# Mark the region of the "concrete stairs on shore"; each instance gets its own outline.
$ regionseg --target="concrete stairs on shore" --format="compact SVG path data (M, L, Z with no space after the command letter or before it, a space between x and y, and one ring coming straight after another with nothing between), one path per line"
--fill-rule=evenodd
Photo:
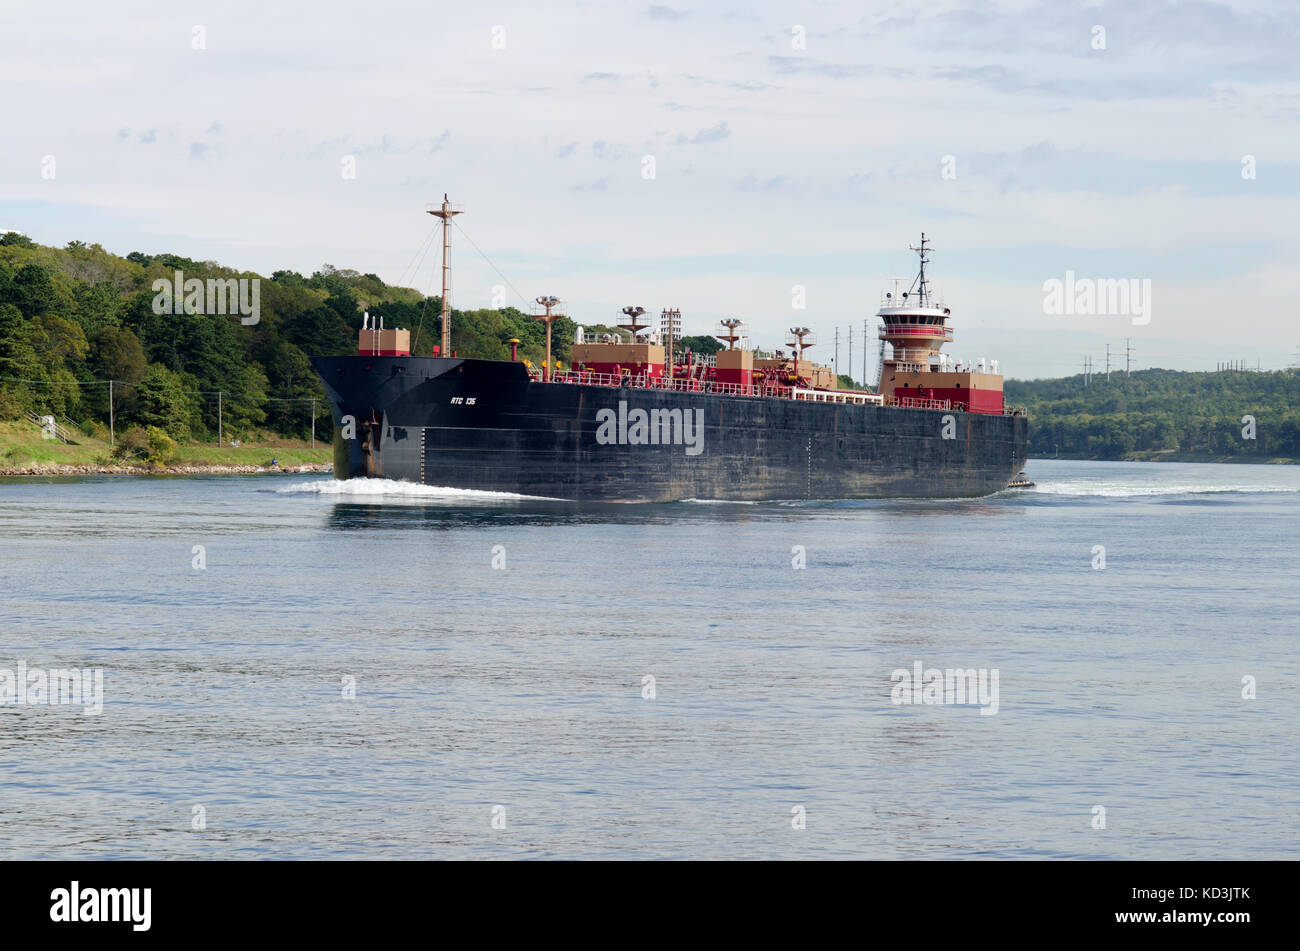
M53 416L48 414L42 415L31 412L26 412L27 419L39 428L50 438L56 438L67 444L72 444L72 434Z

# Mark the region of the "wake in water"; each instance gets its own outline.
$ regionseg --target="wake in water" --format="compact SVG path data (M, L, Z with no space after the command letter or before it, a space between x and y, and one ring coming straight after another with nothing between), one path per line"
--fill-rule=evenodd
M1194 484L1144 485L1073 482L1043 483L1039 482L1034 489L1024 491L1053 495L1125 498L1131 497L1228 494L1267 494L1271 493L1292 494L1300 493L1300 488L1289 486L1198 485Z
M517 500L557 501L549 498L514 493L422 485L398 480L358 478L345 480L324 479L292 484L275 490L279 494L301 493L331 496L365 498L380 501L387 499L402 500L457 501L473 502Z
M422 485L398 480L360 478L347 480L322 479L288 485L274 490L278 494L310 494L333 497L398 502L425 501L475 503L509 501L564 501L547 497L514 493ZM1014 490L1014 494L1075 497L1124 498L1234 494L1300 494L1300 487L1280 485L1212 485L1189 483L1167 484L1139 484L1128 482L1073 481L1039 481L1034 489ZM741 500L692 499L682 500L682 504L711 505L759 505L764 503ZM803 500L791 500L788 504L808 504Z
M1092 497L1100 499L1160 499L1218 497L1276 495L1293 497L1300 493L1300 466L1288 466L1215 463L1183 463L1076 461L1031 458L1024 470L1036 484L1034 488L1014 491L1029 498L1036 496L1067 497Z
M1282 494L1292 496L1300 494L1300 467L1259 467L1195 464L1161 464L1085 463L1090 477L1079 474L1079 465L1036 459L1028 470L1036 484L1035 488L1011 490L998 494L1005 498L1041 496L1115 498L1144 498ZM276 489L276 494L308 494L346 499L364 499L379 502L447 502L467 504L519 501L564 501L546 497L504 492L422 485L398 480L361 478L345 480L323 478L297 482ZM777 503L691 498L682 503L702 506L835 504L835 500L792 500Z

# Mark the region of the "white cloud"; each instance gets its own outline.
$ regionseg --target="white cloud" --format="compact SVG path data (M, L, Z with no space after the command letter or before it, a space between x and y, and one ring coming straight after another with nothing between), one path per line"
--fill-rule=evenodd
M1174 321L1155 320L1144 336L1208 367L1223 357L1215 328L1248 286L1259 331L1237 356L1283 365L1296 345L1286 309L1296 248L1299 80L1290 45L1299 17L1286 3L1174 4L1151 2L1078 9L1045 2L862 6L759 3L732 11L586 3L565 9L512 3L494 9L324 2L306 13L246 1L201 9L81 3L0 11L0 93L9 105L0 181L6 223L49 243L102 239L116 250L169 250L249 268L312 270L325 260L396 279L430 228L423 204L446 191L468 208L461 224L525 294L556 293L599 315L629 303L681 306L691 329L736 312L775 337L789 324L788 287L802 271L816 305L800 318L826 339L872 312L883 279L913 267L905 245L925 228L941 245L935 268L958 318L955 351L1000 357L1008 373L1031 376L1062 347L1061 328L1034 315L1033 288L1077 259L1114 261L1121 277L1156 274ZM454 249L459 293L501 282L463 241ZM1107 50L1089 48L1093 23L1107 25ZM1207 279L1203 263L1219 249L1227 265ZM40 179L43 156L57 156L57 180ZM1241 157L1256 156L1258 179L1241 179ZM940 179L940 159L955 156L957 179ZM805 26L807 49L792 47L792 25ZM988 276L977 283L965 276L977 256ZM356 180L340 176L344 156L356 159ZM643 156L655 157L655 178L643 178ZM1108 331L1080 327L1079 345ZM206 49L193 49L194 26L203 26Z

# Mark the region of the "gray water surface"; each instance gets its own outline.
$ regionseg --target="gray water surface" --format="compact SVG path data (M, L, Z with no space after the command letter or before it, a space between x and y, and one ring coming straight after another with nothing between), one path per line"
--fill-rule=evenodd
M579 505L305 475L191 478L0 479L0 668L103 668L103 713L88 716L72 705L0 706L0 858L1296 858L1300 805L1300 698L1296 673L1300 468L1032 461L1037 488L973 501L818 502ZM969 704L894 704L892 671L922 667L998 670L997 713ZM1255 678L1257 697L1243 699L1243 677Z

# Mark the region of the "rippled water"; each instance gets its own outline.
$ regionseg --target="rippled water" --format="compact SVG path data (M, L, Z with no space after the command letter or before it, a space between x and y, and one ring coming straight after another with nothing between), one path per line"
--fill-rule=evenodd
M92 717L71 706L0 706L0 857L433 857L1296 858L1300 812L1296 654L1300 468L1032 461L1037 488L975 501L624 505L584 505L304 476L0 480L0 666L103 668L104 712ZM895 705L891 671L923 667L997 669L1000 688L995 716L972 705ZM1257 699L1242 699L1245 676L1256 678ZM793 569L794 546L803 546L807 569ZM1105 807L1106 829L1094 829L1094 806Z

